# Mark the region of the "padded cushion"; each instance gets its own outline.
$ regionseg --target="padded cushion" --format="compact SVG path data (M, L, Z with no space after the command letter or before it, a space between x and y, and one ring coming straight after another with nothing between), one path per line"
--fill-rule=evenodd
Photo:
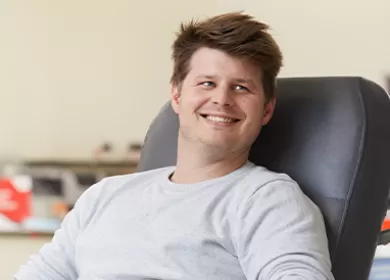
M276 110L271 122L265 127L252 147L249 159L256 164L264 166L273 171L286 173L299 183L302 189L322 210L326 223L334 274L336 279L366 280L369 274L383 217L385 212L390 183L390 101L385 91L375 83L358 77L312 77L310 78L282 78L278 80ZM175 164L177 143L178 119L168 102L152 123L146 137L138 171L142 171Z

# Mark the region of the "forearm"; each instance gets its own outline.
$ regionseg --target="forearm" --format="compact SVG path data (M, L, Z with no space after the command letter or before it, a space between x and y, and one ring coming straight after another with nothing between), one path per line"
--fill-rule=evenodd
M73 264L71 255L73 254L71 249L73 245L64 242L65 236L63 231L61 230L56 233L56 238L50 243L44 245L38 253L31 256L27 262L22 265L14 276L14 280L74 280L78 278Z
M329 269L329 264L328 260L319 255L314 255L309 253L301 252L303 253L289 254L291 255L280 256L265 267L261 274L262 276L260 280L327 280L334 280Z

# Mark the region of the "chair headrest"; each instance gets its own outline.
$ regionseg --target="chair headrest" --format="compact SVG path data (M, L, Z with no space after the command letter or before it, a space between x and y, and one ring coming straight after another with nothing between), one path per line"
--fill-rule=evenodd
M277 103L274 115L270 123L264 128L252 147L249 158L255 164L264 166L273 171L286 173L299 183L304 192L321 208L326 222L334 272L336 279L367 279L362 277L368 274L382 220L382 215L386 208L387 198L390 184L390 98L383 89L375 83L359 77L314 77L310 78L282 78L277 81ZM178 119L168 102L152 123L146 136L138 171L142 171L175 164L177 152Z

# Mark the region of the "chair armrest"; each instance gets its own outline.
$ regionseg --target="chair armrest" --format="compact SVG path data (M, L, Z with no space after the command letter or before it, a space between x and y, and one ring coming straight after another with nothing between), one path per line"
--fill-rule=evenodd
M386 245L390 243L390 229L386 229L386 230L381 231L379 236L378 245Z

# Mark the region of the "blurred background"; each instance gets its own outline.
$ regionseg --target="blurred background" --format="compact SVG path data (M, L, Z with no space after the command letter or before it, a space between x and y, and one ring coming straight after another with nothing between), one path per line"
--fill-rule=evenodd
M84 190L104 176L134 172L144 137L150 123L169 96L169 81L172 67L170 47L181 22L233 11L245 11L271 26L273 35L282 48L285 60L281 76L314 76L357 75L373 80L388 89L390 72L390 0L359 0L329 1L297 0L293 1L231 0L164 1L86 0L51 1L47 0L0 0L0 158L1 170L0 189L0 279L9 279L21 263L48 241L64 216Z

